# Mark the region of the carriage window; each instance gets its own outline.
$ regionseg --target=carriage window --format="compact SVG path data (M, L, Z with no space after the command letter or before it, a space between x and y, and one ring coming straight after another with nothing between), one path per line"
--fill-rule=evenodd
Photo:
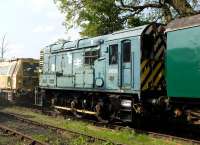
M123 56L123 62L130 62L131 58L130 60L131 54L131 41L125 41L123 42L122 42Z
M85 54L85 64L92 65L93 65L95 60L99 58L100 54L100 49L92 51L86 51Z
M109 64L117 64L118 62L118 44L113 44L115 45L110 45L109 48Z

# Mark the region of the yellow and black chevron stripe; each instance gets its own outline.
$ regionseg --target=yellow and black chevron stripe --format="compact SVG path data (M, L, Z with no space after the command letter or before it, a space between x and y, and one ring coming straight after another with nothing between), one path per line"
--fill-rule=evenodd
M163 35L162 34L158 34L155 39L154 48L154 53L153 51L154 55L154 59L157 60L163 60L164 58L164 56L166 45L165 39Z
M142 61L141 68L141 89L144 90L153 90L157 89L162 88L162 83L164 79L164 65L163 61L158 61L146 59Z
M164 34L159 32L162 31L162 27L161 26L157 29L159 30L155 33L154 31L154 45L153 52L150 53L153 53L153 58L142 58L141 63L141 90L156 90L164 88L165 83L164 78L164 56L165 52L166 44L165 36L162 35ZM153 33L152 31L149 33Z

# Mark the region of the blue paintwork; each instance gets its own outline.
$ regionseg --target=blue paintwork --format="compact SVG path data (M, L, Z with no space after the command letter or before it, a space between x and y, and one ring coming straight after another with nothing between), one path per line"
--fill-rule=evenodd
M140 78L141 74L140 70L141 58L140 41L142 33L147 26L148 25L116 32L112 34L97 37L93 38L88 38L62 44L56 44L48 46L44 49L44 62L42 70L43 73L40 76L40 87L43 88L60 89L94 91L102 91L124 93L135 93L140 94ZM121 53L123 52L121 47L124 40L131 40L131 63L122 63L123 54ZM99 49L101 54L99 58L95 60L94 65L84 65L84 57L85 51L98 50ZM113 44L118 44L118 64L112 65L109 64L109 54L108 47Z

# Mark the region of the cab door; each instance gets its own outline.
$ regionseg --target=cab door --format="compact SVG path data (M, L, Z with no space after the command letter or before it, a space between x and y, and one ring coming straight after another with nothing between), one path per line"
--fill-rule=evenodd
M107 49L108 47L108 52L107 73L106 77L107 77L106 85L108 89L117 90L120 88L119 73L120 72L119 69L119 58L120 54L119 49L120 44L116 41L111 42L113 43L109 43Z
M121 42L121 57L122 55L121 60L121 85L122 89L130 89L131 87L132 78L131 71L131 64L132 60L131 57L132 59L131 54L131 40L124 40L122 41Z

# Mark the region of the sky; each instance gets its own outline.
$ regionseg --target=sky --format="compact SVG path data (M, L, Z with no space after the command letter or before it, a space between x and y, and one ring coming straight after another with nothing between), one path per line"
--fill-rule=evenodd
M0 0L0 43L1 43L3 35L6 34L7 52L5 53L5 57L8 58L39 58L40 49L54 42L59 39L66 39L75 40L80 38L79 33L79 29L72 29L67 33L65 28L62 24L64 21L64 14L61 14L58 8L54 3L53 0Z

